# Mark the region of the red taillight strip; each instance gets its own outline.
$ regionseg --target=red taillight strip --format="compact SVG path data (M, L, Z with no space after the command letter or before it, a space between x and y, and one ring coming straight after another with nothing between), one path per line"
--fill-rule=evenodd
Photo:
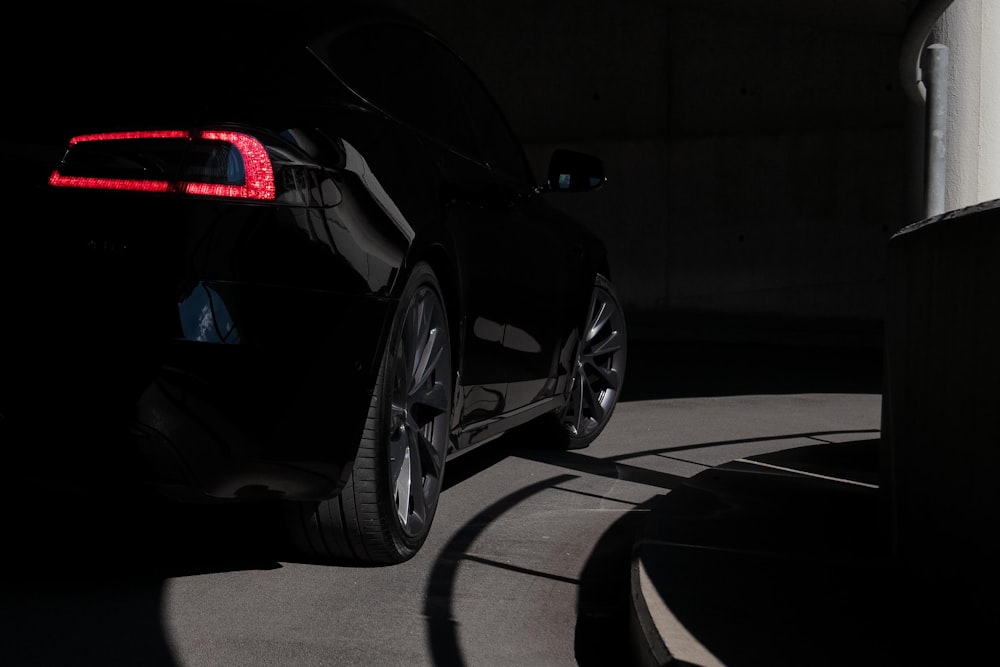
M69 143L71 146L81 142L96 141L121 140L142 139L185 139L190 138L190 133L182 130L176 130L174 131L138 131L120 132L80 135L72 138Z
M55 186L98 189L123 190L149 192L166 192L174 190L169 182L165 181L130 179L118 179L86 177L62 176L56 168L50 176L49 184Z
M203 183L172 181L65 176L56 168L49 177L49 184L54 186L138 191L147 192L181 192L194 195L263 200L274 200L276 195L273 167L266 150L258 139L240 132L213 130L199 132L196 139L228 142L237 148L243 162L245 178L244 185ZM179 130L165 131L140 131L81 135L70 139L70 146L83 142L98 141L149 139L192 139L190 132Z
M204 131L200 133L200 139L225 141L237 147L244 163L245 184L241 186L201 183L186 183L181 185L187 194L271 200L275 199L275 189L273 168L264 146L256 139L243 133L224 131Z

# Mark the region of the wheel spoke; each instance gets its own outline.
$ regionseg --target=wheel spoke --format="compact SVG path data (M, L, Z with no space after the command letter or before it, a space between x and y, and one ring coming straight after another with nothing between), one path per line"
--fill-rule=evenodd
M601 401L613 402L619 381L618 370L594 364L592 360L585 360L580 363L574 382L573 397L568 415L572 415L570 421L577 435L583 435L593 426L601 423L605 416L608 405Z
M583 390L583 400L585 407L585 417L592 419L599 423L602 419L604 414L604 408L601 404L598 398L598 393L594 388L589 380L584 375Z
M404 356L405 367L410 390L418 388L425 383L441 364L445 350L445 344L441 321L442 315L436 305L426 298L421 298L410 311L402 338L406 352Z
M415 391L420 390L432 377L438 369L443 357L444 350L438 339L439 329L435 328L430 330L427 341L422 348L418 362L411 376L410 381L411 394Z
M412 482L410 448L405 446L400 462L399 460L399 466L394 478L395 482L395 498L397 510L397 514L404 527L407 523L410 510L410 501L412 494L411 490Z
M431 385L417 388L412 391L410 396L411 412L415 409L424 419L425 423L434 417L447 411L450 400L446 386L439 381Z
M397 367L404 372L407 383L409 383L414 375L415 370L419 363L420 348L420 340L415 329L417 324L414 320L415 315L414 308L407 315L400 342L400 349L398 357L399 363Z
M590 327L585 339L588 341L592 340L608 321L612 317L613 311L606 302L602 301L595 304Z
M409 440L406 427L407 416L406 409L394 403L391 407L391 429L388 441L389 453L390 479L398 480L402 469L406 463L406 459L409 455Z
M586 382L582 369L578 364L577 373L574 382L572 404L572 411L573 415L572 424L573 428L577 434L582 434L583 423L586 417Z
M440 355L440 348L436 343L438 329L423 326L428 323L422 323L419 329L414 333L415 355L410 376L411 386L418 386L424 383L429 375L435 368Z
M436 478L440 476L443 469L443 459L444 451L435 446L434 437L438 425L430 425L430 437L425 437L424 433L420 432L416 432L416 446L417 446L422 469L429 469L428 474Z
M613 353L619 351L623 348L625 342L623 337L619 331L613 331L607 338L597 342L590 346L589 355L595 356Z
M406 450L406 455L401 473L397 479L396 492L397 514L403 527L408 531L412 532L419 529L423 522L427 506L425 495L424 455L423 451L427 446L421 433L415 429L411 420L406 429L408 446Z
M598 376L603 383L604 388L612 389L616 390L619 386L620 376L617 368L609 368L595 364L591 360L585 359L584 364L592 373Z
M424 477L423 470L420 459L421 458L418 454L411 459L411 465L413 468L413 478L416 482L411 494L412 503L410 508L410 512L407 523L407 527L412 531L418 529L422 525L427 512L427 499L426 495L427 489L423 481Z

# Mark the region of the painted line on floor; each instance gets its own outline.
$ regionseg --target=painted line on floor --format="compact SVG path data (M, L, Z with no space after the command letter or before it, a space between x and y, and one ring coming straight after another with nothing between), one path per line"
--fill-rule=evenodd
M786 472L832 481L874 489L878 489L880 485L861 482L853 480L818 474L791 468L784 467L753 460L741 458L735 461L755 465Z

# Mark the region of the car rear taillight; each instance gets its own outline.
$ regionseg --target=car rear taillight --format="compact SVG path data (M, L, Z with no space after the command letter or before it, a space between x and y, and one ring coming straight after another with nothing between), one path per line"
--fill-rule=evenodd
M276 195L274 169L266 149L259 140L249 134L228 130L206 130L194 132L177 131L138 131L82 135L72 138L59 166L50 174L49 185L61 187L172 193L205 196L260 200L274 200Z

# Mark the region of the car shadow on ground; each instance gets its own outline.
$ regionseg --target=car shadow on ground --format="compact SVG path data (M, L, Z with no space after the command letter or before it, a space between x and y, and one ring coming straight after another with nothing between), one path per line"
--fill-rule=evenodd
M45 483L24 477L3 490L3 509L0 513L8 538L0 570L0 662L12 665L142 665L165 667L178 664L175 652L169 645L162 623L164 582L175 576L279 567L275 542L261 532L260 508L233 506L181 506L161 500L144 489L134 489L126 503L78 485Z

